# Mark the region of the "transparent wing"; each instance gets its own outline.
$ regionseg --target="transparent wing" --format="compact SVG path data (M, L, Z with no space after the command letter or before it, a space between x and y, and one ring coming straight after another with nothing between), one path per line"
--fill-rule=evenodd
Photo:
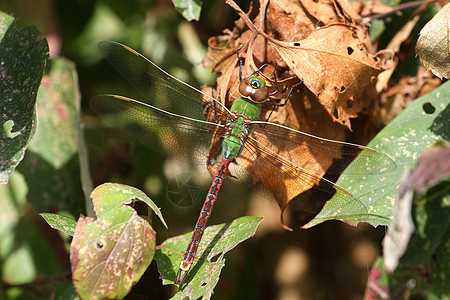
M251 174L238 173L237 176L251 185L261 194L267 198L274 200L278 203L283 213L288 205L297 210L310 213L314 215L318 214L322 209L325 203L334 196L334 201L332 207L328 206L326 208L336 214L336 218L354 221L363 220L368 214L366 207L362 202L352 196L349 192L330 181L294 164L290 161L279 155L252 137L249 137L243 152L236 160L239 165L245 166L246 171Z
M256 121L242 153L236 160L250 174L238 173L238 177L242 178L255 187L257 191L266 197L275 200L284 212L288 205L294 209L315 214L319 213L326 203L327 219L334 217L354 221L364 220L369 216L364 204L348 192L331 181L318 175L325 171L331 174L340 174L353 162L346 171L350 174L382 174L392 172L396 169L395 163L391 158L384 154L363 146L320 138L277 124L266 122ZM333 197L333 201L327 203Z
M229 111L218 101L176 78L166 72L142 55L128 47L119 43L110 41L104 41L99 44L101 52L111 65L128 81L141 92L144 97L143 102L167 111L194 119L201 120L207 120L203 112L206 105L208 106L208 113L216 113L220 115Z
M109 95L101 95L95 97L90 100L90 104L107 122L123 131L148 147L175 158L186 161L201 164L205 164L213 133L223 131L223 126L218 124L205 121L191 119L187 117L174 114L135 100L121 96Z
M330 140L321 138L311 135L274 123L257 121L251 134L251 136L274 152L279 154L292 163L303 168L307 169L311 162L311 158L315 161L329 165L323 168L330 174L341 174L345 169L348 174L359 175L373 175L390 173L396 170L396 164L389 156L366 147L349 143ZM346 169L352 161L350 168ZM308 170L314 173L315 170Z

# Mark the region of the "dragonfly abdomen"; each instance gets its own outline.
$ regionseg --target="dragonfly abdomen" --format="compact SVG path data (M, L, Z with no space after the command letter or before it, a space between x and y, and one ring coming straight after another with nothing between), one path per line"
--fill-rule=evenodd
M185 279L192 264L199 245L201 239L209 219L211 215L212 210L216 201L220 190L227 173L228 167L232 160L222 159L220 167L214 178L213 182L209 190L205 201L198 219L193 233L189 244L181 262L179 270L177 276L176 282L183 282Z

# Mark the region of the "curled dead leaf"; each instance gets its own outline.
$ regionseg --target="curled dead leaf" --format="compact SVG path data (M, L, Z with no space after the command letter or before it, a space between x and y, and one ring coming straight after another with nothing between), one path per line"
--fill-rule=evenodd
M349 119L356 116L363 109L365 99L352 100L353 104L349 104L348 100L360 95L367 87L375 82L376 77L381 71L379 60L368 52L364 44L356 37L353 29L347 26L338 25L321 28L300 42L295 42L288 45L278 45L274 44L280 55L298 77L303 79L306 86L315 94L319 101L334 120L350 128Z
M450 78L450 4L447 4L437 13L435 17L426 24L421 31L416 47L416 52L424 66L432 71L437 76L440 78Z

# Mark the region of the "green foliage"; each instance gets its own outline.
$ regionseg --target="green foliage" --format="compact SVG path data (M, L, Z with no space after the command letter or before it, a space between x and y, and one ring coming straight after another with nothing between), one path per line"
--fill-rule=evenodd
M406 178L400 186L396 204L394 208L394 219L390 225L389 230L384 242L384 251L385 267L389 274L391 290L401 290L405 282L414 281L415 285L410 287L410 295L425 295L429 298L444 298L450 295L450 287L448 287L448 275L445 270L449 268L448 253L449 249L450 221L448 217L450 213L450 166L447 161L450 154L450 146L446 143L436 143L423 152L414 168L406 173Z
M73 64L64 58L57 58L50 61L44 85L39 89L37 106L38 124L36 133L18 170L25 176L30 193L28 197L33 206L39 211L44 211L49 207L64 209L76 215L84 211L82 200L84 196L82 192L80 178L80 165L78 155L79 144L78 117L79 96L77 75Z
M185 282L181 287L180 293L176 294L175 299L184 299L187 297L191 299L207 298L212 294L214 289L218 282L221 271L225 264L224 254L236 247L240 243L253 236L262 220L262 218L254 217L241 217L230 223L210 226L204 231L203 241L199 246L198 253L202 253L200 258L194 260L194 264ZM159 246L155 256L160 274L164 284L173 284L175 280L181 260L192 235L192 232L180 236L168 239Z
M137 210L137 203L143 203L159 217L165 227L165 222L158 207L142 192L132 187L118 184L103 184L95 189L91 195L97 215L97 220L82 217L77 222L72 218L54 214L41 214L52 227L70 235L74 235L71 247L71 259L75 286L81 297L87 299L98 297L123 298L128 292L132 285L138 281L152 260L155 252L155 233L150 225L148 216L139 214ZM204 234L204 240L210 243L200 243L199 251L203 254L200 258L196 260L185 285L175 299L179 298L190 297L194 299L211 294L219 279L221 271L225 264L224 255L243 241L253 236L262 219L257 217L242 217L228 224L217 225L208 227ZM164 284L173 284L184 252L190 240L192 232L166 240L159 246L155 256Z
M426 147L439 140L448 140L450 136L450 83L447 82L428 94L416 100L409 106L395 119L390 123L370 142L368 146L383 153L388 153L397 165L397 171L383 175L368 175L361 181L361 176L342 174L336 184L347 187L352 194L366 206L369 213L366 221L374 226L381 225L388 225L392 217L392 213L398 187L401 181L405 168L409 167L414 165L422 152ZM332 216L325 214L332 211L325 208L334 204L332 199L326 205L324 210L311 222L306 226L312 226ZM434 109L428 110L428 105Z
M2 281L11 285L28 283L34 280L39 276L47 276L59 274L61 271L61 267L51 247L47 242L41 230L34 224L33 219L25 215L28 206L26 196L28 190L23 176L16 172L10 179L9 185L4 185L0 186L0 204L2 211L2 216L0 219L0 257L2 265Z
M46 39L37 40L39 33L34 27L17 28L15 22L10 21L8 26L2 26L7 30L0 45L2 61L2 80L0 80L0 90L2 110L2 125L11 125L7 132L2 130L2 145L6 149L1 151L2 165L4 161L11 167L2 171L6 179L22 159L15 172L9 179L9 183L0 187L0 207L5 208L0 233L1 247L2 281L12 286L31 283L37 281L36 285L41 287L35 291L19 287L7 289L8 298L23 297L28 298L49 297L52 287L59 291L73 294L74 289L60 289L59 284L67 280L66 276L61 276L64 266L57 256L59 251L64 251L63 245L59 248L52 244L41 227L36 226L37 216L33 209L47 211L53 208L67 209L73 213L81 212L80 201L83 195L77 174L79 167L77 157L78 151L77 112L76 108L79 98L76 74L73 64L63 59L57 59L47 66L48 72L40 86L43 73L49 53ZM1 21L9 18L2 14ZM38 281L43 277L49 280ZM27 152L23 158L27 146Z
M73 236L75 231L76 226L76 222L73 218L66 216L57 214L47 213L42 213L40 214L51 227L71 236Z
M201 0L172 0L173 4L180 14L182 14L185 19L189 21L196 20L198 21L200 17L200 14L203 1Z
M0 12L0 34L1 38L0 49L0 110L1 114L0 143L0 184L6 184L10 176L23 158L25 150L34 134L36 125L35 106L37 92L49 53L48 46L46 40L37 41L39 33L36 28L31 26L19 30L11 17Z
M84 299L102 298L119 299L125 297L133 285L138 281L153 259L155 251L156 234L149 222L138 214L132 207L136 201L141 201L150 206L164 222L159 210L150 199L137 189L117 184L103 184L95 189L91 195L97 215L97 219L81 217L78 221L71 247L71 261L74 284L80 296Z

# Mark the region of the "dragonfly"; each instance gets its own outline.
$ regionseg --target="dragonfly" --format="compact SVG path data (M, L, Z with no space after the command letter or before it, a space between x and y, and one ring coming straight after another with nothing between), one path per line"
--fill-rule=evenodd
M321 138L266 120L260 120L261 107L271 100L271 94L265 79L255 73L244 78L239 76L239 95L229 109L216 99L172 76L142 55L129 47L113 41L104 41L99 44L99 48L109 63L142 94L144 100L140 101L119 95L100 95L90 99L90 104L108 123L122 130L145 145L175 158L196 163L204 164L211 153L219 153L217 160L218 167L195 226L192 236L180 263L175 282L181 285L186 279L194 262L197 250L225 178L229 172L230 165L237 166L236 176L249 183L268 198L276 201L281 209L281 220L284 225L283 213L293 197L291 191L295 191L299 200L304 192L313 191L314 202L326 201L332 197L339 206L351 206L354 215L367 216L367 210L363 204L342 187L306 168L308 162L298 156L289 156L289 149L304 149L314 154L318 160L331 158L335 162L328 171L339 175L357 157L352 166L351 174L377 174L394 171L395 163L386 155L364 146ZM296 208L302 209L301 201L296 201ZM307 208L311 211L318 212L321 208ZM219 139L219 143L211 143L215 139Z

